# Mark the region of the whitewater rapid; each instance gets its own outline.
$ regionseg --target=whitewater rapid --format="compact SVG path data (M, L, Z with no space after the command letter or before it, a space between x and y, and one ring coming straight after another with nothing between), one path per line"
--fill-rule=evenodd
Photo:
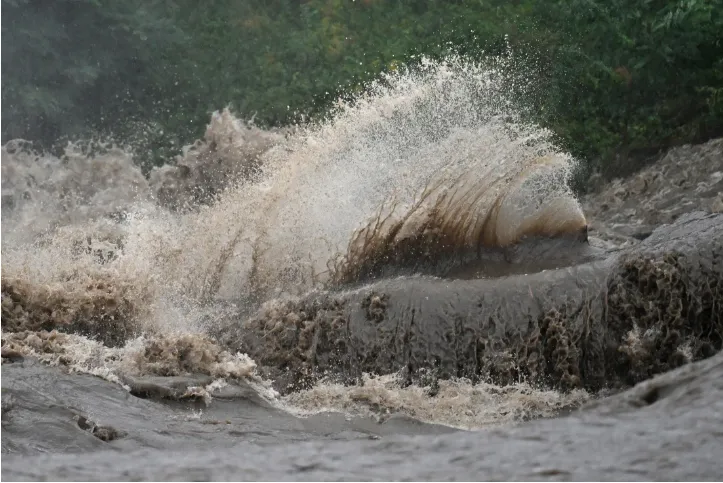
M185 148L178 158L144 176L132 151L108 145L89 155L80 143L69 144L63 156L34 152L18 139L2 146L2 261L3 311L3 338L29 354L43 354L56 364L61 356L75 369L112 378L120 374L174 374L198 369L222 377L249 377L254 363L220 348L208 349L203 341L229 311L252 311L279 298L300 296L314 290L333 290L345 284L411 271L445 275L434 267L437 260L448 260L458 268L484 252L508 248L528 238L572 236L574 244L585 240L587 221L569 185L576 161L553 143L551 133L527 121L522 110L510 95L510 69L503 58L480 64L453 57L440 62L423 60L417 68L393 72L368 85L363 95L337 104L325 120L279 130L264 130L235 118L228 110L214 113L203 140ZM316 407L350 406L338 387L331 384L290 398L296 405ZM397 397L422 398L415 391L393 386L390 378L365 385L373 392L396 390ZM21 333L66 328L81 334L87 341ZM164 367L160 361L178 356L179 352L204 354L185 366ZM480 404L469 381L465 390L451 390ZM429 409L419 409L431 420L450 421ZM479 415L467 422L451 421L458 426L479 427ZM527 387L525 394L546 394ZM576 397L579 402L589 397L583 392ZM544 400L568 397L543 395Z

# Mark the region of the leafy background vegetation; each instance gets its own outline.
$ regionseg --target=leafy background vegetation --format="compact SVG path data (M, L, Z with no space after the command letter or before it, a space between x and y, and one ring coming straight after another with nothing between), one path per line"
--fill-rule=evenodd
M2 140L21 137L49 147L70 138L101 134L138 147L141 158L154 163L201 135L211 111L230 105L239 115L267 125L283 125L303 115L319 116L339 94L353 92L380 73L414 61L418 53L437 58L453 51L472 57L500 52L508 45L536 61L528 67L541 85L534 103L535 120L552 129L567 148L607 176L624 174L667 146L698 141L723 134L723 0L205 0L78 0L72 1L2 0Z

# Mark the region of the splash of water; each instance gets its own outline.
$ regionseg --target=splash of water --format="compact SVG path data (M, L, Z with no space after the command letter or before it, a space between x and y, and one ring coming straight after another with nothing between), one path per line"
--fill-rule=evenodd
M420 68L391 74L370 85L366 94L338 107L327 120L285 132L267 132L240 122L227 111L215 114L203 140L186 149L175 164L155 169L146 180L127 151L112 147L101 155L86 155L71 144L62 158L31 153L17 141L2 146L3 217L2 224L3 331L71 328L93 334L118 353L111 361L135 361L134 372L152 366L147 350L138 353L134 339L139 333L177 333L192 346L203 346L204 323L223 314L222 301L264 300L285 293L296 293L381 274L380 267L395 269L411 259L435 259L511 245L529 236L557 236L579 232L587 223L567 185L573 160L555 148L547 132L524 122L506 91L510 83L500 62L480 66L453 58L441 63L422 62ZM423 417L447 422L448 416L433 415L436 406L420 401L402 404L430 414ZM60 336L54 354L76 354L77 348ZM80 358L93 372L118 371L103 361L97 367ZM386 397L403 397L403 389L385 388ZM207 365L216 371L221 364L216 354ZM25 334L18 337L34 342L36 336ZM406 390L418 400L417 388Z
M461 379L440 381L434 396L430 397L430 389L413 385L404 387L397 375L373 376L364 373L362 385L350 387L331 382L322 382L309 389L289 394L281 399L283 406L292 413L303 416L326 412L336 412L377 418L382 420L392 414L403 414L425 422L435 423L466 430L478 430L492 426L524 420L551 417L566 409L578 407L590 400L590 394L582 390L576 390L566 393L536 388L522 382L503 387L485 383L473 384L469 381Z
M265 295L277 291L304 291L324 282L360 279L375 264L391 264L393 254L428 255L434 259L454 252L512 245L530 235L555 236L580 233L586 226L585 216L568 186L573 160L553 146L548 132L523 121L504 92L507 84L504 66L467 64L456 58L443 63L423 62L419 69L391 74L370 86L367 94L349 103L340 103L330 120L308 128L281 150L269 151L267 177L255 193L244 192L252 201L264 200L252 209L257 215L250 245L254 266L251 274L253 289ZM233 197L218 204L220 210L239 209L238 199Z
M3 329L15 331L75 327L117 346L141 333L205 333L207 323L219 318L228 302L257 304L283 294L301 294L310 290L394 273L408 264L417 268L441 259L465 259L484 250L504 248L530 237L579 236L586 226L585 216L567 185L575 162L552 143L550 133L525 121L514 103L504 59L478 65L453 57L441 62L423 61L417 68L390 73L368 86L366 93L348 102L340 102L328 119L282 131L265 131L239 121L227 111L214 114L205 137L171 164L155 169L146 180L127 151L112 147L101 155L85 155L71 144L62 158L30 152L17 140L2 147L2 229Z

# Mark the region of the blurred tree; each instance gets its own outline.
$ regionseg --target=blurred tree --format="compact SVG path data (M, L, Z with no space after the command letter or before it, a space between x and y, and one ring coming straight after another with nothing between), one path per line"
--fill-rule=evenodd
M159 63L159 60L170 60L185 40L182 34L162 12L171 3L157 0L127 0L120 2L108 0L45 1L39 0L2 0L2 64L3 74L2 91L3 139L21 136L36 140L49 141L61 136L76 135L89 125L97 128L114 127L119 119L130 117L145 119L153 111L152 102L160 86L169 84L175 73L171 63Z

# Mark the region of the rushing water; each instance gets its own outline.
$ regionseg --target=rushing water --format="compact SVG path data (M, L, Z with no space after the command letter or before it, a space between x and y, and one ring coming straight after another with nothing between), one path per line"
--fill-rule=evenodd
M345 416L382 419L399 412L420 421L469 430L553 415L591 399L584 389L562 392L521 380L504 385L458 377L425 386L409 383L399 374L366 374L352 385L320 377L312 385L280 395L257 370L257 362L213 339L220 323L228 324L228 314L252 315L260 306L267 311L310 292L343 290L376 279L418 274L459 278L491 278L566 265L561 255L586 247L587 221L568 185L575 161L552 143L550 133L526 121L511 94L524 79L510 77L509 65L498 59L482 66L451 58L441 63L424 61L418 69L391 74L370 85L366 93L347 103L339 103L326 121L270 132L241 122L226 111L214 114L204 139L186 149L179 158L144 177L130 152L113 146L87 155L77 143L69 145L64 156L35 153L18 140L2 147L2 227L3 349L104 378L137 395L167 383L138 382L143 378L202 375L211 379L186 387L175 398L199 397L211 406L228 381L244 382L276 419L341 411ZM545 251L514 252L515 246L551 238L564 241ZM38 332L66 327L81 335ZM28 447L13 450L3 442L3 451L32 452ZM304 432L282 438L314 439Z
M371 85L365 94L348 103L338 105L327 120L284 132L263 131L240 121L227 112L214 114L204 140L185 150L174 166L159 167L145 179L128 152L112 147L101 154L85 155L78 145L70 145L61 158L31 152L18 140L3 146L3 280L30 293L29 304L51 308L50 324L68 322L84 311L99 311L99 304L150 333L203 334L206 322L223 309L222 301L255 306L273 297L302 294L312 289L397 272L411 262L434 271L434 260L451 259L460 254L508 246L528 236L577 234L587 223L567 184L574 161L551 143L549 133L522 120L506 92L511 82L505 61L497 60L487 65L469 64L453 57L442 63L424 62L419 69L392 74ZM332 386L327 395L296 395L297 404L331 408L345 398ZM445 416L438 410L424 409L426 420L454 421L458 416ZM414 394L400 389L398 406L414 406ZM391 381L372 384L377 392L390 390ZM543 392L553 408L560 403ZM393 260L394 254L404 251L405 257Z

